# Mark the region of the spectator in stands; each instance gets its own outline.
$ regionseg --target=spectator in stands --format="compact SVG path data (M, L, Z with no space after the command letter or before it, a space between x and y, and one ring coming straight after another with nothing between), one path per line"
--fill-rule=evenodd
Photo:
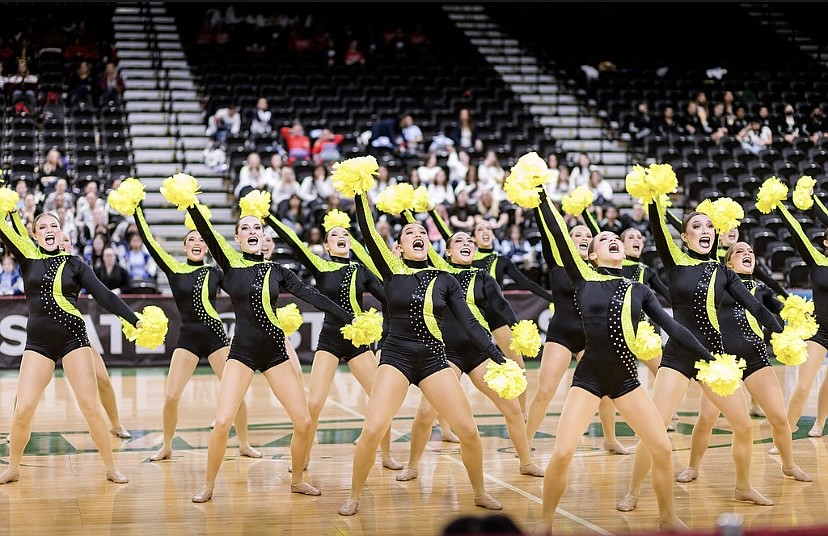
M435 204L440 204L450 206L455 203L455 193L453 188L448 184L448 180L446 172L442 167L437 167L438 170L434 177L433 181L427 185L429 200Z
M737 104L735 108L735 116L729 125L728 130L728 134L734 137L736 137L741 130L745 128L748 124L747 110L745 106L741 104Z
M7 96L11 98L15 115L32 114L35 109L39 87L39 80L38 76L30 71L29 64L26 60L20 59L17 63L17 68L16 72L5 79L4 87Z
M729 131L732 129L733 122L736 118L736 110L737 104L733 90L725 90L722 95L722 99L725 121Z
M284 166L281 172L281 179L274 185L271 196L273 207L277 207L281 202L286 200L293 195L297 195L304 202L310 200L303 198L304 194L301 189L301 185L296 179L296 174L293 168L289 166Z
M808 121L803 126L803 134L808 137L812 144L819 144L825 135L828 134L828 123L824 122L823 112L820 106L817 105L812 107Z
M579 154L577 163L570 171L570 190L586 184L588 187L591 174L597 168L592 162L590 157L587 153L583 152Z
M107 226L108 220L108 213L106 205L101 199L95 191L89 190L82 198L78 200L75 215L75 222L77 229L77 234L81 242L84 242L94 235L95 228L99 225Z
M649 222L644 206L639 202L634 202L629 212L624 212L621 216L622 225L624 229L629 228L637 229L645 238L649 236L650 231Z
M323 164L320 164L315 166L311 174L304 179L301 184L302 200L308 200L310 210L318 206L326 203L328 198L332 195L335 190L329 171L328 167Z
M238 180L234 192L236 199L239 200L252 190L256 189L269 191L273 188L274 184L268 181L269 175L262 163L259 153L254 151L248 154L245 164L239 169L238 176Z
M425 161L421 165L417 167L417 173L422 184L429 185L434 181L434 179L441 169L441 168L438 164L438 160L437 155L433 153L429 153L426 157Z
M117 103L121 102L123 94L126 88L124 80L120 74L114 62L110 61L106 63L104 70L99 74L97 82L98 102L102 104L110 102Z
M770 127L766 126L762 126L760 119L756 116L750 118L748 125L741 130L735 137L740 143L743 149L754 154L759 154L766 150L772 145L773 137Z
M370 146L375 149L385 149L398 156L403 156L405 145L402 132L402 118L383 118L374 122L371 127Z
M55 148L51 148L47 153L44 161L35 173L36 183L44 195L48 196L55 189L57 181L61 179L66 183L68 179L68 174L62 160L60 151Z
M764 104L760 104L757 109L757 115L761 122L762 126L766 126L770 128L773 133L775 130L775 119L771 116L769 107Z
M696 104L697 114L702 125L705 130L709 130L709 125L710 111L708 97L706 91L697 91L694 95L692 101Z
M275 121L266 98L260 97L257 101L256 106L250 115L248 133L249 131L249 141L255 144L255 140L272 138L275 132Z
M348 43L347 47L343 54L343 62L345 66L358 65L364 65L366 62L366 58L364 53L360 47L358 39L351 39Z
M687 102L684 115L682 115L680 124L684 131L690 136L694 138L702 138L710 134L709 128L706 122L703 122L699 114L699 109L695 99Z
M24 294L23 280L21 271L17 262L13 255L7 253L3 255L2 262L2 270L0 273L0 295L20 295Z
M471 165L471 161L469 153L462 149L458 150L452 145L448 150L446 165L449 171L447 176L452 187L456 188L461 184L465 183Z
M592 206L595 210L596 218L600 221L604 216L604 211L608 206L613 204L613 198L614 192L609 182L605 180L601 171L594 168L591 172L588 185L593 194L594 198Z
M271 154L269 165L266 169L268 183L275 187L281 180L282 169L284 166L284 158L282 154L278 153Z
M21 200L21 204L18 209L17 209L23 223L29 228L30 228L36 216L42 212L41 208L38 205L34 193L27 192Z
M129 275L129 279L134 282L138 280L155 281L157 271L157 267L138 233L135 233L128 236L127 240L128 244L128 249L123 259L123 264Z
M83 254L84 261L94 269L98 268L102 262L104 249L111 246L108 236L102 232L97 232L93 238L85 243Z
M679 136L686 133L683 126L675 119L674 107L670 104L665 104L662 109L661 117L655 121L655 133L666 139L671 139L672 137Z
M385 242L390 249L395 241L392 235L392 228L387 218L387 214L381 214L375 221L375 227L379 235Z
M323 128L320 134L316 139L313 144L311 151L315 164L340 161L342 157L340 150L340 146L345 138L343 134L335 134L328 128Z
M463 231L471 234L474 228L475 222L476 209L470 202L468 192L468 187L464 184L460 184L455 191L455 204L447 206L448 219L450 227L454 232Z
M712 141L718 145L725 137L729 136L729 130L724 110L725 110L723 102L718 101L714 103L711 115L708 122L708 125L711 131L710 136Z
M56 207L53 212L56 216L61 229L64 234L68 236L72 244L77 243L78 236L77 227L75 223L75 215L72 207L63 205L63 201L62 198L56 198Z
M286 164L291 167L297 161L311 161L311 144L310 139L305 133L304 128L298 120L294 120L293 124L289 127L285 126L280 129L280 133L284 142L288 156Z
M448 131L448 137L453 141L453 145L456 150L463 150L469 152L481 153L483 150L483 141L479 136L477 128L473 121L471 112L468 108L464 107L458 111L458 119L452 123L451 127Z
M803 136L803 131L801 121L796 117L794 107L791 103L785 103L783 111L783 116L777 123L777 135L781 137L787 142L792 144Z
M276 215L282 223L292 228L297 235L302 236L305 234L305 225L307 221L303 205L302 198L298 194L293 194L288 199L281 202L277 208Z
M375 207L377 196L389 186L397 184L397 178L390 176L390 172L387 166L380 164L378 168L378 174L371 189L367 193L370 205Z
M100 281L108 288L116 293L120 293L129 287L131 282L129 274L126 269L117 262L117 256L115 250L110 246L105 246L102 251L101 257L101 261L93 271Z
M468 194L469 202L472 205L476 204L478 198L478 194L480 190L480 185L478 179L478 166L470 165L465 182L458 184L455 189L455 193L459 187L463 186Z
M73 72L66 80L67 94L67 101L70 107L79 106L91 106L92 104L94 81L92 77L91 67L89 62L85 60L81 60Z
M237 112L235 104L230 104L225 107L218 109L209 119L206 134L212 141L214 146L226 151L226 146L227 140L230 135L236 135L240 132L241 126L241 121L240 116Z
M453 140L447 136L441 131L433 136L427 150L428 153L432 153L442 157L447 157L450 150L453 150L454 146Z
M477 177L480 188L488 189L492 193L497 188L502 187L505 177L506 172L501 165L496 152L492 150L487 150L483 160L477 167Z
M640 101L637 105L635 114L630 121L627 127L627 132L629 133L631 142L635 147L642 147L645 141L653 132L653 119L650 113L649 105L647 101Z
M521 271L525 268L524 264L528 257L532 254L533 248L527 239L523 236L523 232L521 226L513 224L508 226L508 234L506 239L501 241L498 246L498 252L510 259Z
M509 222L509 215L506 211L501 211L499 204L495 199L494 195L491 189L482 187L480 191L478 200L475 206L475 217L476 223L486 222L490 225L498 240L504 238L505 229Z
M402 156L417 156L423 153L424 147L424 139L422 131L419 126L415 123L412 114L404 114L400 120L400 124L403 142L403 146L401 148Z
M554 189L550 188L547 189L547 193L553 202L560 204L564 196L570 193L574 188L571 177L569 168L565 165L560 165L558 169L558 178Z
M603 219L598 222L601 231L608 231L616 234L620 234L624 227L619 218L619 212L617 208L614 204L608 204L604 207L603 214Z

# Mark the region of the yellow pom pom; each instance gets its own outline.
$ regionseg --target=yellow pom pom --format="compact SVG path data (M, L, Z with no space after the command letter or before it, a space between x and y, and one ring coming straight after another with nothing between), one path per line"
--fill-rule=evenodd
M485 383L499 396L504 399L513 399L517 397L525 391L528 384L524 370L513 360L506 358L505 363L500 365L490 360L487 364L486 371L484 378Z
M414 203L414 187L409 183L398 183L387 187L377 196L376 203L376 208L381 211L393 215L397 215L406 210L411 209Z
M197 203L196 207L203 216L205 220L210 221L212 217L211 209L206 205L199 203ZM196 230L195 224L188 212L185 217L184 224L189 230Z
M648 177L647 181L649 185L650 190L653 194L653 199L659 196L676 192L678 185L676 174L670 164L650 164L647 171Z
M642 204L650 204L654 199L649 183L647 170L640 165L634 165L632 170L626 175L625 182L627 192L633 197L640 200Z
M667 194L661 194L658 199L660 206L664 208L668 208L672 206L672 201L669 195Z
M805 362L808 356L807 348L807 344L803 338L793 330L786 328L780 333L773 333L771 336L771 345L776 358L785 365L790 366L797 366Z
M553 315L554 315L555 311L555 307L554 302L550 302L548 308Z
M815 310L813 301L806 298L800 295L794 294L789 294L787 298L783 298L783 307L779 314L781 318L787 322L796 321L806 316L812 316Z
M428 191L426 186L420 186L414 190L413 207L413 211L418 212L426 212L432 209L434 205L429 198Z
M164 179L160 188L161 195L169 202L177 206L178 210L183 211L197 203L197 194L201 193L199 187L197 180L193 176L180 173Z
M304 321L300 311L294 302L276 309L276 315L279 326L286 336L290 336L300 328Z
M240 219L250 215L262 220L266 219L270 212L271 200L271 195L269 191L256 190L252 190L239 201L240 215Z
M525 208L537 208L540 204L540 187L533 184L530 178L523 177L518 175L510 175L506 180L504 184L504 191L508 200L513 203Z
M0 187L0 214L4 215L15 210L16 206L20 199L19 195L16 191L6 187Z
M743 371L746 367L745 360L730 354L714 354L714 360L708 362L700 360L695 363L695 367L698 371L696 378L697 380L705 383L717 394L721 396L730 396L738 389L742 376Z
M561 209L566 213L577 217L588 207L594 202L594 193L585 185L581 185L576 188L570 193L564 196L561 201Z
M662 339L660 335L656 333L652 325L647 322L639 322L637 328L635 340L631 349L637 358L646 361L657 357L662 354Z
M135 313L141 325L141 328L136 328L124 320L122 320L123 332L129 341L134 342L139 346L151 349L163 344L168 330L168 319L163 311L160 307L151 305L145 307L141 313Z
M530 152L521 156L510 171L510 176L516 176L520 180L534 187L541 186L547 180L549 171L547 164L536 152Z
M335 227L340 227L347 230L350 229L351 223L350 216L346 213L337 209L333 209L326 214L323 220L323 227L326 233Z
M343 326L340 330L344 338L351 341L353 345L357 347L372 344L380 340L382 333L382 314L372 307L368 311L357 313L353 321L349 324Z
M728 197L723 197L711 202L709 199L705 199L696 207L696 211L703 213L709 216L717 233L724 233L739 226L741 219L744 218L744 211L741 205Z
M766 179L757 192L757 200L755 206L760 212L765 214L769 213L776 208L778 204L788 197L788 187L777 178L773 176Z
M809 210L813 205L813 189L816 184L816 180L811 177L806 175L801 177L798 180L792 196L795 206L801 210Z
M349 158L343 161L334 163L332 170L332 179L334 187L345 197L351 198L358 194L363 194L369 190L374 184L374 176L378 174L379 166L375 156L369 156Z
M130 177L121 182L118 188L109 193L108 200L109 205L120 214L126 216L133 215L138 205L146 196L144 186L138 179Z
M519 353L524 356L531 358L537 357L542 343L540 334L537 326L535 322L531 320L522 320L511 326L511 340L509 348Z

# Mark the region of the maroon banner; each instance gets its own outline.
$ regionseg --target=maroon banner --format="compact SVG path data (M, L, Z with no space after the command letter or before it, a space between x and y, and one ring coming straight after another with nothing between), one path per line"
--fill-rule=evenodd
M144 349L126 340L122 332L120 318L100 306L93 299L81 297L77 306L84 316L91 344L99 350L108 366L123 367L168 366L179 329L179 318L174 299L166 295L123 295L123 299L134 311L139 312L146 306L155 305L161 308L169 319L169 330L165 344L155 349ZM24 297L0 297L0 369L15 369L19 367L26 340L27 306ZM305 323L290 338L302 362L311 364L324 317L324 313L286 293L279 298L278 307L294 301L302 314ZM504 293L519 318L536 320L543 336L551 314L548 303L530 293L522 291L508 291ZM221 295L217 300L217 311L224 321L227 333L232 338L235 319L229 297ZM381 308L373 296L365 295L365 307ZM201 364L208 364L205 357Z

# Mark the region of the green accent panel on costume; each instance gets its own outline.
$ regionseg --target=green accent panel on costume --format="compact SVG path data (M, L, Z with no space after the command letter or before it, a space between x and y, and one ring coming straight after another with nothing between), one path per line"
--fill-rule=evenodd
M63 294L62 289L62 273L65 265L65 261L60 263L60 265L57 269L53 283L53 295L57 305L66 312L79 318L83 318L79 310L68 301Z
M189 273L198 269L199 267L180 262L165 251L157 242L154 238L150 230L147 222L145 218L141 207L137 206L135 210L134 219L141 232L146 246L154 252L164 263L169 269L175 273Z
M623 337L628 348L634 348L634 344L637 336L635 328L632 322L632 313L631 309L632 293L632 285L628 285L624 295L624 297L621 314L621 321ZM614 319L606 319L610 322L614 322Z
M356 314L362 311L357 299L356 283L357 279L357 272L358 268L354 269L351 275L349 289L349 301L353 312Z
M755 317L745 310L746 318L751 329L760 339L760 340L764 340L764 334L762 329ZM755 286L750 290L751 294L755 296L756 287Z
M811 241L804 232L799 222L793 217L785 206L779 202L778 207L783 218L787 220L798 237L807 250L814 262L820 266L828 266L828 257L827 257L816 249Z
M696 265L706 261L692 258L686 253L682 251L672 238L672 234L666 224L664 217L659 218L657 223L661 228L661 230L666 240L671 257L676 265ZM666 215L667 209L663 207L660 200L656 199L655 201L659 214Z
M609 281L617 277L598 273L583 259L573 241L567 231L567 224L561 215L555 207L549 203L547 198L544 202L548 203L557 225L565 240L570 257L576 265L582 278L587 281ZM549 232L547 221L542 221L545 232ZM554 237L550 234L548 235L551 243L555 243Z
M487 331L491 331L478 306L476 305L474 297L474 289L476 281L476 273L471 274L470 282L466 291L465 300L472 314Z
M637 277L638 282L642 283L643 284L645 280L645 272L647 268L642 264L640 263L638 268Z
M716 311L715 298L715 286L718 270L713 272L710 280L706 294L706 310L708 318L711 324L717 332L720 332L719 322Z
M442 341L442 334L437 321L433 313L433 300L432 295L435 282L437 278L436 277L431 280L426 289L425 296L425 300L423 308L423 317L427 328L432 335L438 340Z
M202 284L201 293L201 297L202 305L206 313L211 317L217 320L221 321L221 320L217 312L214 308L210 301L209 296L209 278L210 272L206 271L204 279Z
M359 261L365 265L368 269L382 281L382 277L373 260L363 245L357 241L352 236L351 248L352 246L352 251Z
M396 257L387 245L384 238L377 232L372 212L365 195L358 195L358 198L361 203L361 209L365 217L366 222L368 225L368 231L371 236L371 238L378 247L385 263L394 274L413 274L415 271L406 266L402 259Z
M265 274L262 286L262 305L266 315L270 322L281 329L278 319L274 311L270 300L269 279L271 268L268 268Z

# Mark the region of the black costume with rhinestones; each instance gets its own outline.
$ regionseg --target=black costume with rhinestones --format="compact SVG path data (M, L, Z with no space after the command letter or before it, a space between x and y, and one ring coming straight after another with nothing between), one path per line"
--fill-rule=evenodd
M192 261L180 262L164 250L153 237L140 205L136 209L134 217L138 232L156 264L165 273L180 316L180 327L175 347L188 351L199 357L207 357L216 351L230 344L223 323L215 308L217 293L222 284L223 274L217 267L208 265L201 261Z
M386 364L395 367L414 385L436 372L449 367L442 332L444 328L444 312L449 310L456 316L462 329L466 332L474 345L488 357L499 363L505 362L503 355L468 308L461 287L451 274L428 266L428 261L404 261L394 256L375 229L373 216L364 195L355 196L358 224L372 258L382 277L390 322L387 336L383 342L380 365Z
M341 307L351 314L363 311L363 296L366 290L381 302L385 300L382 282L366 268L345 258L333 256L328 261L312 253L293 231L271 214L267 219L267 224L274 229L279 237L288 244L302 263L313 275L316 289L322 294L330 298ZM346 324L326 313L318 339L316 350L327 352L347 362L355 357L371 350L368 346L356 347L342 335L341 328Z
M588 266L581 258L566 231L566 223L549 202L545 192L541 192L541 203L537 213L543 241L555 241L564 267L574 287L581 314L586 342L585 351L574 372L572 386L581 388L598 397L618 398L630 392L639 386L636 358L631 348L643 312L668 333L673 341L696 359L712 359L711 354L688 330L674 320L661 306L652 290L640 283L623 277L620 269L602 268L606 273L599 273Z
M237 360L254 370L265 371L288 360L284 332L279 326L275 307L281 288L320 310L338 317L343 322L350 322L353 316L314 289L302 283L297 275L279 264L264 260L261 254L241 253L230 247L222 236L216 233L200 211L193 204L187 210L216 262L225 274L223 287L230 297L235 315L235 328L228 358Z
M712 353L724 353L723 336L733 336L721 330L718 315L724 294L728 293L765 327L780 333L782 328L772 313L749 292L737 274L706 254L702 255L690 250L682 252L669 233L664 220L664 211L657 201L649 204L649 220L656 248L665 267L675 319L692 333ZM685 349L670 338L665 346L660 366L674 369L691 379L695 378L697 372L695 368L696 356L689 354Z
M57 245L57 236L55 250L48 251L37 245L26 235L21 236L6 219L0 219L0 238L19 264L23 277L28 309L26 350L36 352L56 362L71 351L90 345L84 319L77 306L79 292L84 289L103 307L135 326L138 322L136 315L123 301L100 281L89 266L82 259L62 252Z

